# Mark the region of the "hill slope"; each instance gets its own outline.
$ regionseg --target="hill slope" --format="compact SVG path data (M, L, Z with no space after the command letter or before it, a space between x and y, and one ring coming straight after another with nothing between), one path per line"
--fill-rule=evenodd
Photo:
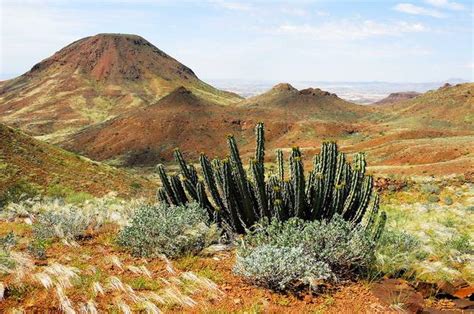
M180 87L151 106L136 109L100 124L90 127L79 132L63 143L65 147L83 154L97 160L120 158L125 165L154 165L160 161L172 159L172 150L179 146L184 150L193 152L195 157L201 151L216 153L224 151L226 143L223 139L223 134L238 132L240 127L234 119L233 109L217 105L195 95L184 87Z
M45 191L55 187L66 190L87 192L94 195L102 195L114 190L123 196L143 193L147 194L154 189L153 184L145 179L97 162L92 161L35 139L15 129L0 124L0 200L6 191L14 189L32 188Z
M321 100L318 96L302 94L294 99L304 101L295 103L288 98L288 106L299 106L299 110L288 110L277 102L268 103L268 106L253 106L244 101L236 106L219 106L206 100L183 87L180 87L154 104L145 108L138 108L100 124L89 127L70 137L61 144L67 148L97 160L115 160L120 164L137 166L154 165L159 162L171 160L173 148L179 147L190 157L197 158L199 153L203 151L210 155L225 155L227 151L226 134L233 133L239 140L242 154L254 150L254 127L259 120L266 124L267 148L287 147L295 144L304 145L313 145L327 138L334 138L351 132L358 127L358 121L350 119L351 115L357 117L361 112L352 109L360 106L348 104L334 96ZM339 111L346 110L343 122Z
M49 139L72 133L81 127L100 122L122 113L130 108L144 107L165 96L179 86L183 86L213 103L228 104L241 100L240 96L232 93L221 91L201 81L193 71L165 53L140 36L119 34L100 34L95 36L84 38L70 44L50 57L33 66L31 70L19 77L8 81L0 82L0 121L19 127L35 135L49 135Z
M414 98L422 94L417 92L411 91L407 91L409 92L400 92L392 93L388 96L372 104L377 105L383 105L392 104L406 100Z
M391 114L391 118L386 120L390 125L414 129L420 129L433 128L441 130L460 129L474 131L474 83L465 83L452 86L445 86L433 91L429 91L412 99L381 107L380 110Z
M370 109L364 106L351 103L341 99L335 94L324 91L318 88L310 88L299 90L287 83L280 83L265 93L250 98L240 103L241 106L252 107L259 107L268 109L283 109L297 115L306 117L304 119L314 119L330 121L352 121L371 111Z

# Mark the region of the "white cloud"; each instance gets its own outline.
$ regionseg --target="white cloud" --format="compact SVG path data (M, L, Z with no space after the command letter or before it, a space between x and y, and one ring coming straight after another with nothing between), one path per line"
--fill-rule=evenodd
M461 4L456 2L452 2L447 0L425 0L425 2L431 5L436 7L449 9L452 10L464 10L464 6Z
M443 14L437 10L418 6L408 3L398 3L394 8L394 10L405 13L415 15L424 15L439 18L444 17L444 14Z
M235 1L217 0L213 0L210 2L220 7L228 10L237 11L253 11L254 9L251 5L244 3Z
M318 11L315 11L315 14L318 16L322 16L320 17L325 16L329 16L330 14L329 12L320 10L316 10Z
M306 16L308 15L308 11L304 10L306 9L291 7L283 7L282 9L281 7L281 12L289 15L300 16Z
M411 23L402 21L393 23L381 23L370 20L356 21L343 20L338 22L325 23L320 25L316 25L304 24L300 25L292 24L284 24L279 26L276 33L307 36L324 40L353 40L362 39L379 36L399 36L405 33L415 33L427 31L427 27L420 23Z

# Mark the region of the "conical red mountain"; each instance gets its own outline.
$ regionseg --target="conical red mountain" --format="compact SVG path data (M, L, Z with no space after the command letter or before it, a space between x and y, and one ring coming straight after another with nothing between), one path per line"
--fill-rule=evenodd
M3 122L20 127L35 135L47 135L56 137L66 133L70 133L82 127L106 120L131 108L147 106L165 96L179 86L183 86L211 102L222 104L227 104L241 100L238 95L218 90L200 80L192 70L168 55L140 36L119 34L100 34L95 36L84 38L72 43L48 58L33 66L31 70L17 78L0 83L0 115Z

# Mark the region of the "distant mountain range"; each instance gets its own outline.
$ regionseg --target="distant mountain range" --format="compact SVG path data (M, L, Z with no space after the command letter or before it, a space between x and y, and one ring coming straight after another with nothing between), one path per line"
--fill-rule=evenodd
M299 89L315 86L336 94L341 98L359 104L372 104L388 96L392 93L412 91L420 93L426 92L430 90L436 89L446 83L455 84L470 82L467 80L452 78L445 81L435 82L413 83L408 82L404 83L400 82L339 82L317 81L296 81L291 84ZM207 79L210 83L218 88L234 92L246 98L258 95L266 91L279 82L275 81L261 81L247 80L225 79Z
M366 151L371 165L378 171L414 173L443 171L462 172L474 163L474 83L439 86L443 84L397 84L379 82L357 83L318 83L309 87L309 81L296 84L280 83L268 88L256 83L254 89L263 89L257 95L247 94L245 99L235 93L216 88L200 80L193 71L139 36L118 34L101 34L77 40L34 66L31 70L17 78L0 83L0 121L44 140L97 160L111 162L125 166L150 166L172 160L172 151L179 146L188 158L196 159L202 150L212 156L223 156L227 152L225 137L229 132L236 135L243 155L249 155L254 147L254 125L260 121L265 122L268 153L267 158L271 158L273 149L298 145L306 152L316 151L324 140L337 140L345 152ZM362 90L373 96L364 96L365 102L373 102L376 92L378 101L392 92L415 91L424 93L413 98L392 95L390 102L380 105L359 105L350 100L355 90ZM225 89L239 92L229 86Z

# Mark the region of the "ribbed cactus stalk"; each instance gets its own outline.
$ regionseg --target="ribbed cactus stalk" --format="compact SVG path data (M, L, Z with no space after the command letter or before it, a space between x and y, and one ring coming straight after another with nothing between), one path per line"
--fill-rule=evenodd
M174 194L176 200L178 204L186 204L188 201L188 199L185 192L181 181L178 175L172 175L170 179L171 187Z
M243 233L263 217L285 220L295 216L307 220L330 220L336 213L355 226L363 224L366 231L372 234L374 239L378 239L383 229L386 219L385 213L379 213L379 196L373 192L373 179L365 174L366 163L364 154L355 154L352 163L348 162L345 154L339 151L335 142L323 142L320 153L313 157L313 168L305 176L304 165L304 156L298 147L292 148L288 163L289 176L285 176L283 150L276 150L276 159L277 173L266 177L265 172L265 145L263 123L256 125L256 152L249 162L248 173L245 169L235 139L232 135L228 135L229 153L228 158L211 160L202 152L199 159L202 176L201 181L194 166L187 163L179 150L175 150L174 155L180 169L180 174L168 176L163 166L158 164L157 170L163 186L156 192L159 201L174 205L195 201L208 211L210 217L228 230L238 233Z
M169 205L170 204L168 199L167 194L164 189L165 188L159 188L157 192L157 198L160 203L164 203Z
M257 124L256 129L256 143L255 160L257 164L262 165L264 164L265 148L265 146L264 141L265 143L264 134L264 126L261 122Z
M200 162L204 179L212 198L218 209L222 209L225 207L223 202L217 186L214 170L208 158L202 153L200 157Z
M167 197L169 203L174 205L178 205L175 195L172 189L170 184L169 179L163 165L159 164L157 167L157 171L160 177L161 182L163 186L163 190Z
M283 155L283 151L280 149L279 148L276 152L277 160L278 173L278 177L280 181L284 181L285 177L284 172L284 166Z
M228 141L230 152L230 160L232 172L232 177L234 178L236 189L241 197L237 198L237 202L239 203L240 213L245 224L250 224L255 221L257 214L258 209L253 205L251 194L249 181L242 162L240 156L236 141L232 135L228 136Z

